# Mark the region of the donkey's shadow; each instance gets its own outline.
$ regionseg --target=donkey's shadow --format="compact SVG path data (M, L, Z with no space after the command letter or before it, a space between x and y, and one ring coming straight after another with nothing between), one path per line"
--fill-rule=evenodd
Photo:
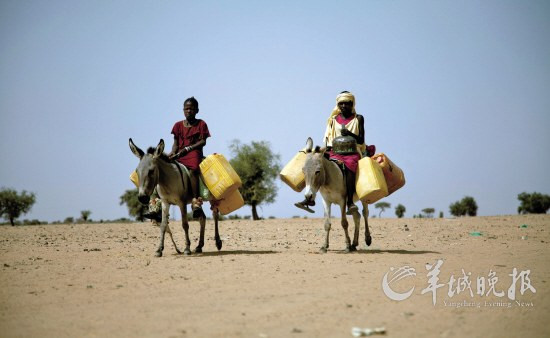
M389 249L385 250L381 249L367 249L363 250L359 250L351 254L384 254L384 253L393 254L409 254L413 255L422 254L440 254L440 252L431 251L425 250L395 250ZM350 254L344 251L337 251L334 253L345 254Z
M231 250L229 251L217 251L197 253L194 253L190 255L186 255L185 258L194 257L203 257L216 256L239 255L257 255L276 254L280 252L269 250ZM175 253L174 253L173 256L185 256Z

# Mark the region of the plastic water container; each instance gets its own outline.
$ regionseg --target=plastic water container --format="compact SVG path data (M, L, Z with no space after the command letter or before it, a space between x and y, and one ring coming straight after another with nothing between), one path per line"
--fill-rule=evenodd
M200 170L203 181L215 199L220 200L224 198L239 188L242 184L241 179L222 154L213 153L215 154L208 155L200 164Z
M388 195L388 189L381 166L374 159L367 157L363 157L358 163L358 167L356 175L356 193L359 199L369 204L373 203Z
M244 206L244 200L239 190L237 189L231 193L226 197L224 199L220 200L218 205L218 209L222 215L226 215Z
M285 166L280 173L280 177L282 181L292 188L295 192L300 192L304 189L305 185L305 176L302 170L305 164L307 155L304 151L299 151Z
M137 173L138 172L134 170L130 175L130 179L134 184L137 187L135 188L139 188L139 178Z
M405 185L405 179L403 171L397 166L383 153L378 153L380 154L375 154L372 158L379 163L382 169L386 182L388 189L388 194L391 194Z

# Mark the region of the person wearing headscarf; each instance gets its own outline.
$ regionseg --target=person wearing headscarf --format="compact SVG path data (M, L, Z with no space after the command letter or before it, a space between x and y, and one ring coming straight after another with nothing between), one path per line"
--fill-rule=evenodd
M357 114L355 107L355 98L353 94L347 91L343 91L336 97L336 105L332 111L327 123L324 140L328 155L331 160L335 160L344 164L347 193L347 214L352 214L359 209L353 202L353 198L355 191L355 180L358 163L366 149L364 133L364 119L362 115ZM340 136L350 136L355 139L357 146L357 152L349 154L338 154L332 151L332 143L335 138Z
M344 174L346 182L347 192L347 198L346 202L348 216L358 210L357 206L353 203L353 198L355 191L355 178L359 160L367 154L367 148L365 144L364 129L364 119L362 115L357 114L355 107L355 98L353 94L348 91L342 91L336 98L336 105L333 109L328 119L324 137L324 144L326 148L325 156L344 165ZM355 139L357 146L356 152L349 154L338 154L332 151L332 141L339 136L350 136ZM294 204L298 207L308 211L308 206L314 205L314 201L305 201Z

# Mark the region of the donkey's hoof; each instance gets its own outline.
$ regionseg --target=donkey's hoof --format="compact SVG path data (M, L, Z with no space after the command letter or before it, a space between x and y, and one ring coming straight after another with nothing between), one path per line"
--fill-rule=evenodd
M187 247L184 251L184 255L191 255L191 250L188 248Z
M218 251L222 249L222 245L223 245L222 241L219 239L217 240L216 241L216 247L218 250Z
M182 254L182 252L178 249L176 247L175 251L176 249L177 254Z
M351 245L348 249L347 251L349 252L353 252L357 251L356 245Z
M370 246L372 242L372 238L369 234L367 237L366 235L366 245L369 246Z
M162 251L158 251L156 252L155 253L155 257L162 257Z
M326 253L327 252L327 248L325 247L321 247L320 250L321 253Z
M202 253L202 248L201 247L197 247L195 250L195 253L199 254L197 253Z

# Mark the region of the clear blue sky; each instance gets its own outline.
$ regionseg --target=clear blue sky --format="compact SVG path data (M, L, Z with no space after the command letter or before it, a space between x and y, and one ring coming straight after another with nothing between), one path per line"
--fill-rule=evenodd
M119 206L119 195L133 187L127 176L138 165L127 144L130 136L141 148L156 145L161 137L172 146L171 129L175 121L183 119L182 102L191 95L200 101L199 117L207 121L212 135L204 152L231 155L227 146L235 138L247 143L253 140L267 140L285 165L310 136L320 145L326 120L340 91L349 90L355 94L357 112L365 116L367 144L374 144L404 170L408 184L386 199L393 206L382 215L394 217L394 205L405 204L407 218L430 206L449 215L449 204L469 194L477 200L480 215L516 214L518 192L550 192L550 1L80 1L0 1L0 186L36 192L37 202L25 218L51 221L80 216L80 210L90 209L92 219L111 219L128 216L126 206ZM306 214L292 205L303 197L280 182L277 201L258 210L262 216L288 217ZM241 216L250 214L249 206L238 211ZM315 215L322 216L321 202Z

